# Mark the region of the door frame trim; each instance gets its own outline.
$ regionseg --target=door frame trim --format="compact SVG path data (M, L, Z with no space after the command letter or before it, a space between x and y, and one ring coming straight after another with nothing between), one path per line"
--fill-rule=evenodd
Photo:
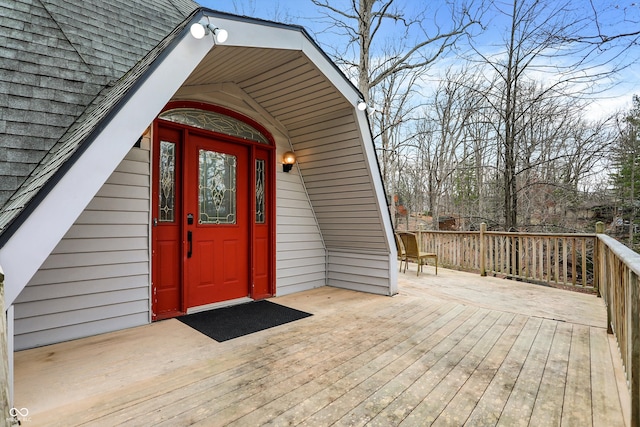
M256 208L255 191L255 165L257 148L267 152L266 167L266 186L265 190L268 195L266 199L265 209L268 219L269 252L268 259L268 295L259 295L262 298L276 295L275 271L276 263L276 183L276 148L273 136L265 127L246 116L242 114L224 107L200 102L185 101L169 102L161 112L177 108L193 108L217 112L245 122L260 131L268 140L269 144L262 143L208 130L156 118L154 121L151 148L151 183L150 236L152 251L150 267L151 277L151 317L153 321L171 317L167 316L158 317L155 311L156 307L154 277L154 250L153 215L157 201L157 174L155 146L155 140L159 135L157 130L160 125L180 130L184 138L179 148L182 162L180 168L184 175L184 168L187 134L194 133L221 141L245 146L249 153L250 186L253 190L249 196L249 214L250 226L248 231L249 235L249 299L255 299L254 284L254 267L256 262L253 248L253 244L256 233L255 212ZM181 315L190 311L186 300L183 270L181 288ZM185 242L181 243L180 263L185 255ZM212 304L210 308L216 308L227 301ZM180 236L184 235L184 224L182 219ZM179 204L184 208L184 193Z

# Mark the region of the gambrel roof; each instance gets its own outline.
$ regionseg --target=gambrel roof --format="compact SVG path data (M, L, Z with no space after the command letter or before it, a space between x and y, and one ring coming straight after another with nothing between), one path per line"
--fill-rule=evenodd
M49 0L17 0L0 5L0 30L2 35L0 53L0 112L0 247L7 240L9 227L35 199L40 191L72 156L110 111L181 30L180 24L199 7L191 0L129 0L125 1Z

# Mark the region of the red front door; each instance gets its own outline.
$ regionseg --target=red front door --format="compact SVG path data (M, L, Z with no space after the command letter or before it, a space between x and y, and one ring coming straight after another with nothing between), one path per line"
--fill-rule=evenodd
M154 320L177 316L194 307L248 296L255 299L265 298L274 294L274 239L273 206L272 151L272 147L239 141L185 126L158 121L154 131L153 166L152 286L153 290L152 307Z
M187 249L185 256L185 288L187 307L194 307L231 299L249 296L249 209L248 150L245 146L218 141L198 135L190 135L185 158L185 225L184 230Z

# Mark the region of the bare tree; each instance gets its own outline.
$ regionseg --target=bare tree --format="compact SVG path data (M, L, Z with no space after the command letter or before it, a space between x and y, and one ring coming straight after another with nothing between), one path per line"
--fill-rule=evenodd
M366 103L370 106L374 136L387 190L392 196L407 189L416 189L416 185L406 186L410 177L401 177L399 172L408 173L414 169L400 166L406 162L404 148L409 142L409 123L414 119L413 112L422 103L416 95L416 91L426 70L440 57L451 49L479 20L481 9L473 7L473 2L483 0L446 1L434 9L433 3L427 2L414 9L407 7L416 3L405 3L401 0L353 0L349 1L311 0L320 10L325 27L324 32L331 32L340 36L347 43L322 45L346 73L353 78ZM411 198L411 204L420 204L414 197L404 193L405 204Z
M412 91L406 88L414 86L417 74L404 72L394 74L373 89L381 103L377 107L369 109L370 119L375 130L374 139L377 144L378 158L381 165L383 178L388 195L393 199L389 201L392 217L396 216L395 206L392 202L398 191L399 174L402 169L404 152L408 136L404 131L412 119L412 111L416 108L411 102Z
M563 35L557 35L564 41L570 43L579 43L591 46L596 53L609 50L618 51L637 44L640 40L640 4L634 0L624 0L613 2L603 2L595 0L589 0L588 11L591 15L590 26L582 32L570 37Z
M425 2L423 8L412 12L397 0L355 0L339 2L325 0L310 0L323 11L323 16L328 27L326 31L332 31L342 36L348 41L341 50L338 46L328 46L335 60L347 70L354 71L358 88L368 103L372 89L394 74L411 70L421 71L450 49L474 25L479 23L480 9L474 9L473 4L466 1L444 2L442 8L434 10L429 7L430 2ZM393 43L394 54L385 56L376 61L371 60L376 55L380 55L383 51L388 52L389 43ZM393 39L383 39L385 30L393 30ZM442 28L440 22L445 22L446 26ZM446 13L446 18L438 19Z
M431 1L412 9L400 0L311 0L321 13L324 31L339 35L345 42L322 45L357 85L367 103L371 106L370 119L386 186L392 198L397 193L410 211L431 210L436 227L440 213L456 213L463 217L473 216L508 229L547 223L560 226L563 218L557 213L578 204L587 182L593 183L602 154L611 141L606 121L588 122L581 114L603 78L608 78L625 63L619 54L597 56L598 49L609 49L617 39L633 43L634 32L609 33L604 31L601 6L592 1L588 9L569 0L495 0L492 4L497 15L492 27L495 32L503 28L500 48L479 44L473 48L473 56L458 61L472 61L473 73L455 63L457 71L447 73L433 95L426 94L426 82L436 70L433 65L479 25L482 3L445 1L442 8L433 10ZM629 6L635 14L638 6Z
M420 153L420 161L424 166L424 179L426 183L426 192L428 196L428 205L431 211L433 219L433 227L438 230L441 200L447 189L451 188L450 180L458 168L465 165L469 153L465 150L467 137L467 128L474 110L473 97L468 93L467 84L468 72L462 70L454 73L448 73L435 91L433 103L426 107L424 113L425 118L418 128L416 134L416 148Z
M621 209L624 217L626 217L629 225L628 246L633 248L635 243L634 238L634 225L638 201L637 189L640 184L640 175L639 171L640 163L640 96L633 95L633 106L618 122L618 135L616 139L616 145L612 153L612 161L615 172L611 178L621 200Z
M575 98L586 97L600 77L608 73L589 60L589 52L585 52L584 47L566 42L585 28L586 19L575 2L568 1L522 0L511 0L508 4L495 2L496 10L507 22L503 49L499 54L482 52L480 48L475 48L476 53L499 80L499 84L493 87L498 91L486 94L499 119L496 136L501 146L502 163L498 165L502 172L504 197L503 202L504 229L515 230L519 223L518 211L519 205L518 176L524 174L522 169L529 170L530 166L519 161L530 156L526 152L535 148L528 145L526 132L532 128L529 121L535 108L556 98ZM530 143L536 142L529 138ZM536 92L531 92L533 86Z

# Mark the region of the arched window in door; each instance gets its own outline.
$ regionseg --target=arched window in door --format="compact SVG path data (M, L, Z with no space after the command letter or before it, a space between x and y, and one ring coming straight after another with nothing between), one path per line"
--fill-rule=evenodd
M269 140L264 134L254 127L247 123L233 117L214 111L189 108L176 108L168 110L160 114L159 118L170 121L207 130L265 144L270 144Z

